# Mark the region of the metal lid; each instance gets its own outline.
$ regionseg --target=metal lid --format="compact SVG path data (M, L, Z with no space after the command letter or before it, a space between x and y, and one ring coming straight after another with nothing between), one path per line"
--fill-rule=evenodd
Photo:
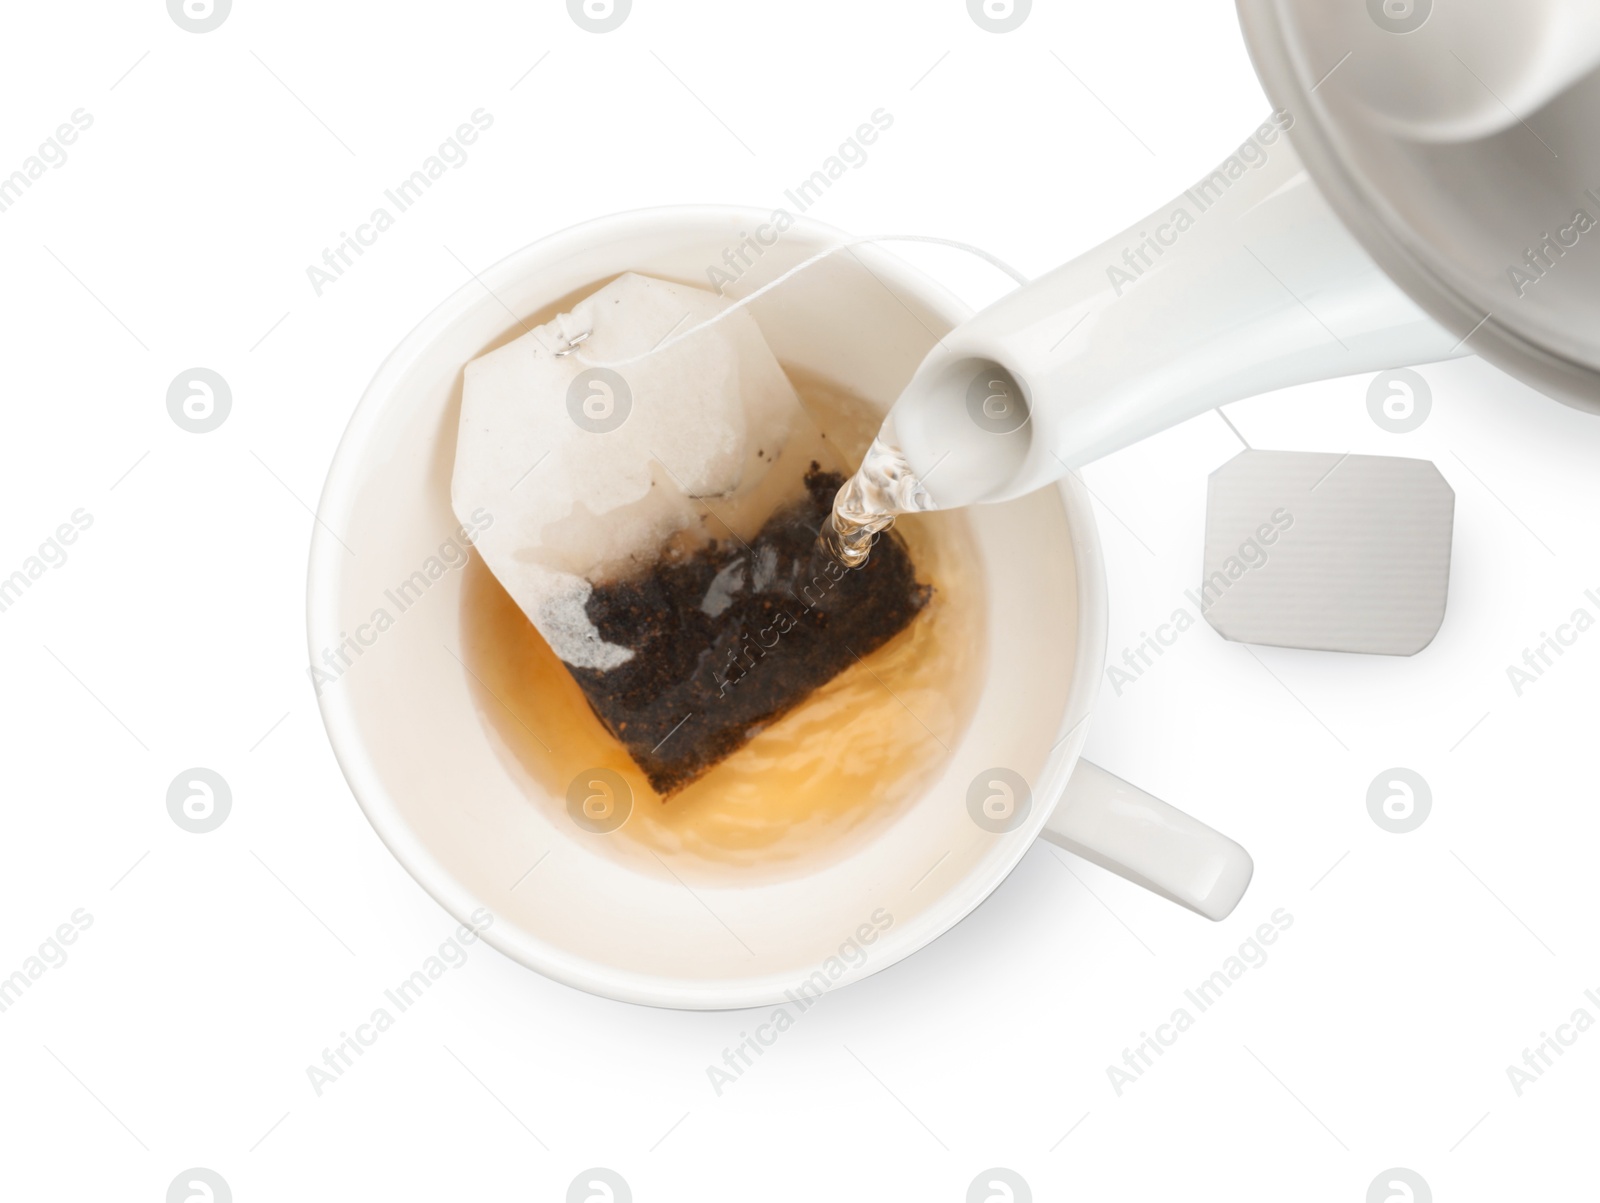
M1600 7L1583 0L1450 0L1386 0L1333 4L1320 0L1237 0L1241 23L1258 75L1274 104L1292 115L1292 144L1332 208L1383 269L1431 316L1479 355L1553 398L1600 413L1600 79Z

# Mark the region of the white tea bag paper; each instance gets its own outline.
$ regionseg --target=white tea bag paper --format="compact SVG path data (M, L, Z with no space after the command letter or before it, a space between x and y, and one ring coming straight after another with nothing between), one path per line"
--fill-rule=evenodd
M620 276L550 322L467 364L451 495L457 516L487 510L494 522L475 539L486 564L562 660L575 667L607 672L629 661L634 652L603 639L585 611L593 586L628 576L677 548L685 551L710 538L749 537L778 502L783 484L769 468L801 418L800 402L748 310L739 310L671 345L663 345L720 313L730 302L699 289L630 273Z

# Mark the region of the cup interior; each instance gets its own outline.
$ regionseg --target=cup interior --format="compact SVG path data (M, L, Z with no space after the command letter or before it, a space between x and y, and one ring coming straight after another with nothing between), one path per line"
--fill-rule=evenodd
M601 835L565 820L565 798L529 796L537 787L506 754L461 647L464 571L446 570L400 610L394 593L456 536L450 489L464 364L624 270L708 288L708 268L728 269L725 253L771 225L771 214L699 207L628 214L577 227L514 254L451 297L402 342L371 383L340 446L323 496L310 566L309 641L324 721L353 792L381 837L416 879L461 920L485 907L494 917L483 937L510 956L551 977L608 997L665 1006L715 1008L758 1005L886 967L953 925L1004 879L1042 827L1079 753L1104 637L1098 552L1088 508L1075 485L969 511L987 608L987 660L972 718L933 783L848 854L801 873L764 872L759 863L715 883L687 879L666 861L610 856ZM967 314L961 304L908 265L870 246L835 254L753 303L754 316L780 362L843 385L884 413L935 341ZM742 296L843 236L816 223L798 222L762 249L727 292ZM999 832L974 820L968 794L1002 767L1028 782L1032 798L1020 820Z

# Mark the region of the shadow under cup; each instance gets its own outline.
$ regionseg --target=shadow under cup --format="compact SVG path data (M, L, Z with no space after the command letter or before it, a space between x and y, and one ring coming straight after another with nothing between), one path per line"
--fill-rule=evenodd
M480 708L484 688L460 653L466 572L447 570L420 593L396 589L458 537L450 496L463 365L619 273L630 270L699 286L770 214L695 207L631 213L573 228L511 256L459 291L414 330L376 374L342 441L325 489L312 551L308 630L320 704L338 760L369 820L403 865L458 920L492 915L482 937L508 955L551 977L607 997L665 1006L719 1009L781 1001L790 990L828 988L892 964L955 924L1001 882L1040 831L1076 760L1101 654L1098 553L1088 509L1071 486L968 511L986 603L987 656L972 716L931 784L848 852L802 872L764 872L759 860L713 882L686 880L660 859L621 857L567 817L565 797L535 797ZM965 317L965 307L905 264L869 246L826 258L753 304L753 312L779 362L840 385L885 413L937 337ZM844 236L816 223L796 222L726 291L742 296ZM998 823L981 807L1000 768L1026 783L1012 817Z

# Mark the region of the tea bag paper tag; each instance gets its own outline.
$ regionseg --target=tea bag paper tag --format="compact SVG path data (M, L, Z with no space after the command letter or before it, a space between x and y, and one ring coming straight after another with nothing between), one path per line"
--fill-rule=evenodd
M1432 462L1410 458L1246 450L1214 472L1209 481L1202 583L1197 594L1207 621L1227 640L1317 650L1412 656L1430 643L1442 623L1446 604L1453 525L1454 493Z

